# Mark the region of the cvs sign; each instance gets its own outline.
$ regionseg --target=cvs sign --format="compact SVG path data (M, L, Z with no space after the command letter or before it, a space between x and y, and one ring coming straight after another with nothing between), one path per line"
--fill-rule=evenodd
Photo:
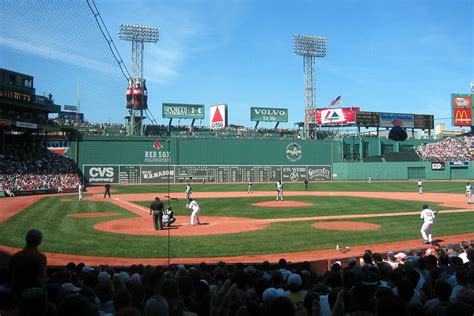
M84 175L87 182L92 183L118 183L118 166L84 166Z

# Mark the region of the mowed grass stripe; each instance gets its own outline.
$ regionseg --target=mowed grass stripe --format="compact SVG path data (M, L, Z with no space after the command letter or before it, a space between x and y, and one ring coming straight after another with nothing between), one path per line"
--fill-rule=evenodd
M303 202L312 204L311 206L295 207L283 207L285 208L256 206L252 204L263 202L274 201L272 197L225 198L207 198L197 199L201 209L201 215L206 216L228 216L261 219L286 218L306 217L336 215L361 214L394 213L421 211L422 204L426 202L398 200L391 200L376 198L350 197L339 196L290 196L287 200ZM184 199L182 202L170 201L170 205L173 207L175 214L185 216L190 215L190 210L187 209ZM429 202L430 207L434 209L450 209L452 208L441 206L435 202ZM147 208L150 206L150 201L141 201L136 203Z
M314 182L309 182L309 191L324 191L347 192L418 192L417 181L393 181L389 182L373 180L371 184L366 181L352 181ZM194 183L192 185L194 192L247 192L247 183L230 184ZM424 182L424 193L464 193L466 182L454 182L450 181L440 182ZM168 185L164 184L158 185L114 185L113 188L117 194L140 193L168 193ZM275 183L253 183L253 191L275 191ZM302 181L297 183L287 182L284 183L284 191L304 191L304 185ZM184 197L185 183L179 184L170 184L170 192L179 197Z

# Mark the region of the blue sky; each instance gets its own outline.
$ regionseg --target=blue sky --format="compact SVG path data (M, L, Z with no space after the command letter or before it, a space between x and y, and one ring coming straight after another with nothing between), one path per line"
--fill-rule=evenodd
M161 118L161 103L189 103L206 105L206 119L196 124L209 125L208 106L223 103L229 105L229 123L252 127L255 123L250 121L250 106L289 108L289 122L279 126L291 128L295 122L304 120L303 57L293 54L293 33L328 37L327 56L316 60L316 105L324 108L337 96L342 95L342 106L358 106L365 111L434 114L436 122L450 124L450 93L469 93L469 83L474 80L473 56L474 5L472 0L389 0L385 1L349 0L317 1L222 0L128 1L96 0L96 4L123 59L131 72L131 43L118 40L119 25L125 23L159 27L161 40L156 44L145 44L145 75L149 92L150 110L159 123L167 124L167 120ZM0 15L0 67L34 75L37 94L52 92L58 104L76 104L76 86L80 86L80 104L87 120L95 122L123 122L127 113L124 106L126 82L108 48L85 1L21 1L5 0ZM262 127L272 127L274 123L262 123ZM191 121L180 120L182 125Z

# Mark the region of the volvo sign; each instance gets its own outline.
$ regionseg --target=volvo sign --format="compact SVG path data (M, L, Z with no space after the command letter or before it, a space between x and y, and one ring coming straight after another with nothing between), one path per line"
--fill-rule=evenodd
M278 108L269 108L251 107L251 121L255 121L278 122L288 122L288 109Z

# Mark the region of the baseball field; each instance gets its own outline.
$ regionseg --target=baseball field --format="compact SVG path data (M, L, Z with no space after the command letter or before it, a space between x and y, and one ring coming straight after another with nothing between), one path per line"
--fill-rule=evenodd
M70 261L92 264L128 265L136 263L147 264L213 262L224 260L228 262L246 262L277 261L280 257L293 261L314 260L358 256L367 248L382 252L425 247L420 234L421 220L419 215L423 203L428 203L431 209L440 210L433 228L433 239L442 244L474 239L474 207L468 204L464 194L465 182L424 182L424 194L418 194L416 181L374 182L328 182L310 183L306 192L302 183L285 183L284 201L275 201L274 183L254 183L252 193L247 193L247 184L193 184L193 195L201 207L201 225L189 226L190 212L184 199L184 185L112 185L112 198L103 198L103 186L90 187L80 202L76 194L69 194L7 198L0 200L0 251L10 254L23 247L25 234L32 227L43 231L44 239L40 249L48 255L49 265L62 265ZM177 220L171 228L155 231L149 211L150 202L157 196L174 209Z

